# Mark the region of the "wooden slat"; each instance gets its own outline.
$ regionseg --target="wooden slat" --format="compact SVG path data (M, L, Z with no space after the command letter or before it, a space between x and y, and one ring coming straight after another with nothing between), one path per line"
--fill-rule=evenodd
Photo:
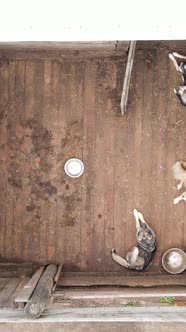
M63 305L63 299L66 305L66 300L85 300L84 304L86 305L86 300L92 300L93 304L95 300L99 300L98 302L100 306L104 304L105 299L113 300L112 304L109 301L109 306L113 305L117 303L121 305L126 301L132 302L132 298L135 302L137 298L138 305L141 305L144 300L143 306L151 306L154 299L154 305L162 305L160 298L165 297L174 297L172 298L178 297L185 302L186 298L186 291L185 287L181 286L177 286L171 287L172 286L146 287L147 288L139 287L111 287L113 286L107 287L102 286L98 287L86 287L82 288L74 287L73 289L69 287L57 290L52 296L53 302L55 306L56 303L60 303L60 305ZM52 308L52 303L49 307ZM122 300L124 301L122 304Z
M29 278L27 277L23 277L25 278L21 278L20 281L18 285L11 296L8 302L7 307L10 307L17 308L17 304L15 303L15 299L17 295L18 295L20 291L25 285L29 280Z
M21 290L16 296L15 298L15 302L21 302L26 303L29 299L34 291L35 288L43 272L45 267L44 266L39 268L28 282Z
M7 303L9 300L11 296L15 290L20 281L20 279L18 278L11 278L13 279L9 279L9 281L8 281L0 292L0 306L2 307L7 305Z
M87 259L83 259L81 265L83 270L91 270L91 266L95 258L95 255L93 246L93 242L94 208L94 203L95 169L95 130L96 126L95 117L95 98L96 100L95 92L95 88L96 72L97 68L96 63L92 63L89 61L85 63L84 74L84 88L83 121L83 161L86 168L82 180L82 215L81 238L81 256ZM96 261L94 265L98 265Z
M135 53L136 41L131 41L130 43L127 64L124 81L123 86L122 94L121 99L121 114L124 115L125 111L126 113L127 107L128 98L130 83L131 77L133 64L134 58Z
M0 66L0 119L0 147L1 145L0 154L0 176L2 180L0 184L0 208L1 212L0 233L0 255L3 257L11 251L11 243L7 247L6 239L6 235L9 234L9 230L10 228L7 223L7 215L8 211L10 211L10 217L8 220L12 221L12 212L10 209L10 205L12 208L12 199L9 199L8 186L7 181L8 183L8 157L9 153L8 146L8 128L7 130L8 121L7 120L9 112L9 72L8 63L5 65ZM9 202L9 210L8 210L7 206Z
M93 286L102 286L100 285L109 286L117 286L138 287L142 287L165 286L175 286L173 285L186 286L186 275L161 275L149 276L151 275L145 276L127 276L123 275L117 276L113 276L108 274L102 275L89 275L79 276L75 275L73 276L69 274L65 275L60 279L58 284L64 287L75 286L79 287L88 286L86 287Z
M57 286L58 282L60 278L63 265L64 264L60 264L58 267L54 280L54 284L52 290L52 292L54 292Z
M0 278L0 292L2 289L8 281L10 279L6 278Z
M115 48L125 50L127 51L129 45L129 41L84 41L86 42L81 41L79 42L15 42L9 43L11 42L5 42L7 43L0 42L0 50L6 50L11 49L15 50L20 49L24 50L29 49L42 50L40 49L49 50L53 49L57 50L61 50L59 49L66 50L86 50L95 51L96 49L99 50L110 50L115 51Z
M42 275L36 287L32 296L28 301L25 307L25 312L28 317L33 318L38 318L42 313L46 307L48 303L51 293L53 285L55 275L57 271L57 266L55 265L48 265Z
M15 277L28 276L28 277L32 275L36 268L36 267L34 264L30 263L0 263L0 278L8 278Z

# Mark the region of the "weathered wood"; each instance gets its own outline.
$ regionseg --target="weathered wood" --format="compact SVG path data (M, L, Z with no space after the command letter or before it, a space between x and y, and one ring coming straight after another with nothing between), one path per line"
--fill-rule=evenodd
M60 264L58 267L58 269L54 279L54 285L52 289L52 292L54 292L57 286L58 282L60 278L63 265L64 264Z
M21 290L17 295L15 299L15 302L19 302L26 303L29 299L34 291L35 288L43 272L45 267L44 266L39 268L28 282Z
M98 57L113 56L123 56L128 51L129 41L121 41L117 42L115 41L110 42L91 42L77 43L73 42L59 43L6 43L0 43L0 59L4 59L4 57L8 57L10 59L38 59L56 59L60 60L67 59L79 59L91 57L92 58Z
M10 279L6 278L0 278L0 290L3 288L8 281Z
M0 307L5 307L7 304L11 296L15 290L18 285L20 281L20 279L18 278L11 278L13 279L9 279L9 280L5 285L0 292Z
M43 264L64 262L64 271L122 271L121 267L114 263L110 255L112 240L119 254L123 256L131 246L135 245L135 230L132 209L135 207L140 210L156 233L158 245L152 266L145 274L162 274L161 259L163 252L171 246L179 245L180 249L185 247L186 239L184 230L186 223L184 202L175 206L171 203L176 194L175 182L172 176L171 165L174 160L183 158L186 153L185 139L186 113L175 97L171 84L176 80L177 74L162 48L150 51L146 42L146 49L136 51L132 77L132 87L128 105L130 110L125 117L119 117L120 111L119 106L123 81L123 73L125 69L126 56L89 59L62 58L58 51L50 58L50 54L43 49L42 53L35 51L32 60L28 60L30 55L23 50L18 62L16 52L12 51L12 62L2 51L0 69L0 113L6 114L2 120L0 115L0 148L1 178L1 211L0 256L9 260L15 254L15 261L23 260ZM63 173L64 160L74 155L83 159L86 170L81 178L72 180ZM23 170L22 180L23 188L18 188L7 180L13 175L17 176L17 168ZM22 271L15 268L11 271L0 270L0 275L9 277L24 274L24 265ZM133 275L134 271L126 270L122 274ZM21 212L17 214L18 200ZM158 45L150 42L150 48ZM33 276L32 268L27 276ZM173 50L178 50L175 42ZM51 60L44 60L48 56ZM159 41L160 46L165 44Z
M95 275L87 274L76 274L64 273L63 277L59 280L58 284L65 287L74 286L80 287L87 286L110 286L117 286L140 287L167 286L171 286L177 285L182 286L186 286L186 274L176 275L156 275L150 276L152 275L144 276L145 275L139 276L127 276L123 275L115 276L107 274L103 275L99 274Z
M133 64L135 52L136 41L131 41L129 49L128 60L127 59L127 64L124 81L122 93L121 100L121 105L120 103L121 109L121 113L123 116L126 111L129 90L131 77Z
M53 280L56 274L57 268L57 266L52 264L47 266L40 279L36 287L32 296L28 301L25 307L25 312L28 317L32 318L36 318L40 317L40 316L44 310L49 300L51 293L53 285Z
M11 331L15 332L26 331L33 332L37 331L46 332L62 332L71 331L76 332L85 331L89 332L96 331L103 332L122 331L136 331L143 332L141 331L162 332L175 332L173 331L185 332L186 316L186 307L171 306L161 307L137 307L121 306L123 307L77 308L78 307L48 310L46 315L44 315L41 319L34 321L25 318L22 310L0 310L0 327L2 331L7 332Z
M15 303L15 299L17 295L18 295L25 285L29 280L29 278L27 277L20 279L20 281L18 285L15 289L10 298L8 302L7 307L12 307L14 308L21 307ZM24 308L24 304L23 302L23 306Z
M91 50L89 51L98 50L111 50L116 51L117 49L121 49L127 51L129 45L129 41L84 41L86 42L81 41L79 42L5 42L0 42L0 50L5 50L12 49L14 50L19 49L24 50L29 49L33 50L33 49L37 50L41 49L46 50L67 50L67 51L72 49L85 50Z
M36 268L36 267L34 264L30 263L0 263L0 278L8 278L26 276L32 276Z
M101 287L72 287L74 288L68 287L64 288L55 292L52 296L53 302L55 306L56 303L60 303L64 300L81 300L79 299L85 300L89 299L90 300L97 300L95 299L103 300L103 306L105 299L113 299L112 306L116 305L118 299L122 299L137 298L141 300L145 298L152 298L150 299L157 298L155 299L162 297L169 296L182 298L182 300L186 300L186 288L182 286L166 287L168 286L152 287L132 287L134 288L128 287L106 287ZM49 307L51 308L53 307L52 302Z

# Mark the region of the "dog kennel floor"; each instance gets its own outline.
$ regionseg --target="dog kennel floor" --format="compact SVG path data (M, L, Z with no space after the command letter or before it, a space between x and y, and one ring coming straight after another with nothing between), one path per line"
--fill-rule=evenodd
M127 56L93 57L62 57L60 52L52 53L33 51L0 52L0 222L0 256L9 260L45 263L51 262L64 263L64 270L72 272L79 271L94 272L123 271L121 267L112 261L110 251L114 247L121 256L136 243L133 208L138 208L157 235L157 250L153 263L148 273L164 273L161 266L161 254L170 247L186 248L186 228L185 207L183 202L173 206L173 200L178 194L171 168L176 160L186 159L186 108L180 105L173 91L181 81L168 57L168 52L180 50L151 43L151 48L145 43L138 42L135 56L129 97L128 112L124 117L120 117L120 100ZM84 175L77 179L68 178L64 171L64 162L73 156L83 160L85 167ZM186 42L178 43L182 53L186 52Z

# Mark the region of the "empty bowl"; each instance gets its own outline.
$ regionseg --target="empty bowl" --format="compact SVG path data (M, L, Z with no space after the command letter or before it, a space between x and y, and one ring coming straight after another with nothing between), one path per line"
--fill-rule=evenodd
M173 274L178 274L184 271L186 267L186 255L184 251L178 248L171 248L164 253L162 257L162 264L165 270L170 273Z

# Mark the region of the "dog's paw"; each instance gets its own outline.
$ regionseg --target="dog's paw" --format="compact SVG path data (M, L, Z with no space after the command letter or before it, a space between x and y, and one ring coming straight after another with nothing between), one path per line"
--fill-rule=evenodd
M177 94L177 90L174 88L173 90L175 94Z
M115 249L113 247L111 250L111 254L116 253Z

